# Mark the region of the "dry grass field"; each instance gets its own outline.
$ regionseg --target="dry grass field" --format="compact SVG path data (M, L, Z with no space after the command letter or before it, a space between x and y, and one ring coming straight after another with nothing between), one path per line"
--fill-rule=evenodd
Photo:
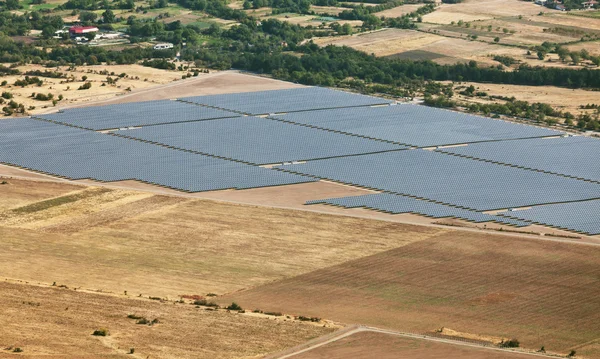
M406 14L411 13L423 6L423 4L407 4L409 5L404 5L393 8L375 13L375 15L379 16L392 17L400 17Z
M541 7L529 2L517 0L467 0L458 4L442 4L438 10L423 17L423 22L428 22L442 24L448 24L453 21L457 22L460 20L467 22L479 20L484 20L498 17L535 15L542 11L550 13L559 12L557 11Z
M542 102L550 104L558 110L564 111L568 111L574 114L578 114L582 112L579 106L590 104L600 104L600 98L598 92L578 89L572 89L548 86L540 87L532 86L510 85L471 83L465 82L458 85L463 87L473 85L479 91L487 92L491 96L506 96L510 97L514 96L517 100L526 101L531 103ZM459 96L460 99L469 102L488 103L491 101L480 98Z
M348 358L359 359L369 359L373 358L384 359L411 358L428 359L532 359L531 355L505 352L473 347L441 343L427 340L415 339L374 332L365 331L350 335L339 340L294 356L294 359L344 359Z
M330 332L332 328L292 321L276 320L223 311L210 311L187 304L177 304L138 298L132 295L111 296L55 287L46 287L7 282L3 280L0 284L0 309L0 358L51 358L55 359L72 358L90 359L115 358L255 358L271 352L276 352ZM128 318L128 314L143 317L149 320L158 319L158 325L136 324L137 320ZM104 337L91 335L94 331L102 328L107 329L110 335ZM16 347L24 351L18 354L13 352ZM134 353L128 354L133 347Z
M443 327L498 342L502 338L517 338L525 348L538 349L543 345L548 350L565 354L574 347L581 356L595 353L600 331L600 248L588 246L487 234L450 232L392 250L234 294L221 298L224 302L234 300L243 306L273 311L322 317L346 323L358 323L417 333L431 333Z
M11 193L11 203L0 214L0 236L5 247L0 254L0 272L4 277L46 283L56 282L70 286L121 293L125 290L132 293L173 298L183 294L228 293L337 264L425 239L446 230L442 229L299 211L241 205L179 197L164 196L143 192L91 187L60 189L63 185L47 182L35 182L37 192L57 193L57 197L31 203L27 189L32 185L27 181L10 179L0 190Z

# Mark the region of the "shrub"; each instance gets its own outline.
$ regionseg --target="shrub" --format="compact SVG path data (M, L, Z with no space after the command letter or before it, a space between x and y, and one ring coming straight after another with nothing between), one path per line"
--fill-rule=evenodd
M231 310L235 310L239 311L242 310L242 307L237 304L238 303L232 302L232 304L227 307L226 308L226 309Z
M276 316L281 316L284 315L280 312L264 312L265 315Z
M1 183L0 181L0 185L5 185L9 183L6 181L2 181Z
M137 319L142 319L143 317L135 315L136 314L129 314L127 317L127 318L132 319L139 320Z
M102 328L94 331L92 335L97 336L108 336L109 334L108 330L104 328Z
M576 352L575 350L571 350L567 357L571 358L576 356Z
M18 353L23 352L23 349L19 347L18 347L14 349L13 352Z
M504 348L517 348L521 345L520 344L518 340L513 338L513 339L508 340L504 341L504 339L500 344L500 346Z
M149 324L150 324L150 321L145 318L142 317L142 318L137 321L136 324L144 325Z
M135 348L130 348L129 353L130 354L134 354L135 352Z
M92 86L91 82L86 82L77 89L79 90L83 90L90 89Z

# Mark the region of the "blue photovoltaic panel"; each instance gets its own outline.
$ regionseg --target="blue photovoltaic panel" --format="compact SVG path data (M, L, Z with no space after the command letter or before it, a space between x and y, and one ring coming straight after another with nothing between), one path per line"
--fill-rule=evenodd
M318 87L304 87L291 89L241 93L180 98L180 100L197 104L234 111L250 115L255 115L323 109L346 107L366 106L384 104L393 102L385 99Z
M537 206L529 209L499 213L499 215L549 226L593 235L600 234L600 200L566 203Z
M59 113L40 115L36 115L35 117L63 124L94 130L102 130L136 126L141 126L191 121L214 119L232 117L239 117L240 115L232 112L185 103L179 101L159 100L155 101L128 103L93 107L67 109Z
M577 136L578 137L567 137L508 141L472 144L467 146L442 149L438 151L452 154L504 164L548 172L594 181L600 181L600 165L596 164L600 158L600 139Z
M50 174L73 179L83 179L88 178L100 181L116 181L132 179L185 191L194 192L234 188L239 189L309 182L315 180L309 178L221 159L181 151L123 138L27 118L0 121L0 162Z
M457 218L479 223L484 222L495 222L520 227L529 225L528 223L508 218L501 217L435 203L393 194L373 194L369 195L356 196L310 201L305 204L327 204L339 206L347 208L355 208L362 207L394 214L409 213L413 213L435 218Z
M236 118L175 124L162 126L154 126L131 130L116 132L120 135L152 142L178 148L256 164L269 164L359 154L402 149L406 147L389 143L336 133L324 130L310 128L268 119L253 117L242 117Z
M555 175L532 171L423 150L406 150L383 153L313 161L301 164L278 166L282 170L309 175L369 188L417 197L476 210L486 210L519 207L538 204L562 202L600 198L600 184L593 183Z
M352 134L420 147L436 146L495 140L540 137L561 135L561 132L542 128L451 111L411 104L394 105L370 108L350 108L292 113L270 117L285 121Z

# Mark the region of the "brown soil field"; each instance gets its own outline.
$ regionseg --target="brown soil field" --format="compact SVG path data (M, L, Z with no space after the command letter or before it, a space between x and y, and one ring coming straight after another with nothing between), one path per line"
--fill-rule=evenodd
M274 320L220 310L210 311L187 304L176 304L172 302L162 302L125 295L113 296L55 287L46 287L1 281L0 286L0 306L2 310L0 317L0 358L76 358L89 359L114 358L253 358L285 349L330 332L332 328L292 321ZM148 325L136 324L136 319L130 319L127 315L135 315L149 320L158 319L158 324ZM107 329L110 334L104 337L91 335L94 331L102 328ZM18 354L12 351L18 347L24 351ZM129 354L130 348L134 348L134 354Z
M157 195L147 192L119 190L97 187L84 187L74 192L70 186L65 188L66 194L0 212L0 236L5 247L0 254L0 271L3 277L47 283L56 282L70 286L121 293L125 290L138 294L174 297L183 294L227 293L312 271L428 238L447 229L337 216L319 213L242 205L180 197ZM8 179L12 202L24 201L29 198L27 182ZM61 186L50 182L36 182L36 192L58 192Z
M579 355L586 356L594 351L594 344L600 336L600 247L485 234L450 232L392 250L223 297L224 302L234 300L245 307L325 318L346 323L370 325L413 333L430 333L442 327L487 337L517 338L525 348L538 349L543 345L548 350L565 354L575 346Z
M460 20L467 22L478 20L483 20L491 18L524 15L522 16L538 14L541 10L547 13L553 13L557 11L541 7L530 2L515 0L467 0L458 4L443 4L435 12L428 14L423 17L423 21L427 22L443 24L448 24L453 21L457 22Z
M499 96L513 96L518 100L527 101L531 103L540 102L551 104L555 108L564 111L568 111L574 114L578 114L582 111L579 107L580 105L595 104L600 104L600 95L595 91L590 91L578 89L571 89L547 86L540 87L532 86L508 85L493 84L469 83L460 83L460 86L467 86L472 85L480 91L486 92L490 95ZM478 98L469 98L461 96L461 100L465 100L471 102L485 103L491 101Z
M348 358L359 359L369 359L373 358L384 359L411 358L428 359L532 359L531 355L500 351L453 344L449 344L426 340L409 338L381 333L364 331L356 333L339 340L297 355L292 358L297 359L344 359Z

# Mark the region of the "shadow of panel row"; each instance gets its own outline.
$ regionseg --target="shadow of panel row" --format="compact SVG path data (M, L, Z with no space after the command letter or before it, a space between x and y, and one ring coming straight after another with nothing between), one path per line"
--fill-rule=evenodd
M592 200L588 201L554 204L534 207L522 210L498 213L499 216L503 216L507 218L512 218L533 223L541 224L552 227L569 230L592 235L600 234L600 200Z
M256 164L270 164L377 152L404 149L404 146L352 136L256 117L241 117L214 121L205 121L146 127L137 129L115 132L120 136L138 139L168 146Z
M229 110L249 115L261 115L288 112L292 112L322 109L379 105L392 103L392 101L380 98L324 88L316 87L299 88L242 93L202 96L181 98L180 101L188 102L206 106Z
M208 120L241 116L236 113L217 109L204 107L178 101L164 100L154 101L127 103L93 107L67 109L58 113L41 115L36 115L35 117L67 125L93 130L104 130L136 126L144 126L170 123Z
M282 170L322 178L362 187L420 198L480 211L487 210L521 207L538 204L564 202L600 198L600 184L544 173L469 159L426 150L418 149L321 160L299 164L276 166Z
M578 178L593 181L600 182L600 167L596 163L600 157L600 139L576 136L570 137L550 138L508 141L472 144L467 146L442 149L437 151L471 158L504 164Z
M412 104L399 104L381 107L351 108L293 113L271 116L273 118L294 123L372 138L418 147L425 147L511 139L556 136L564 133L558 131L451 111Z
M345 208L365 208L393 214L411 213L436 218L456 218L478 223L489 222L494 222L519 227L529 226L529 223L509 218L490 215L482 213L458 208L445 205L393 194L373 194L367 195L347 197L310 201L305 204L326 204L344 207Z
M0 121L0 162L45 173L72 179L91 179L107 182L126 180L131 179L189 192L195 192L234 188L239 189L282 185L315 181L310 178L211 157L176 150L123 138L27 118Z

